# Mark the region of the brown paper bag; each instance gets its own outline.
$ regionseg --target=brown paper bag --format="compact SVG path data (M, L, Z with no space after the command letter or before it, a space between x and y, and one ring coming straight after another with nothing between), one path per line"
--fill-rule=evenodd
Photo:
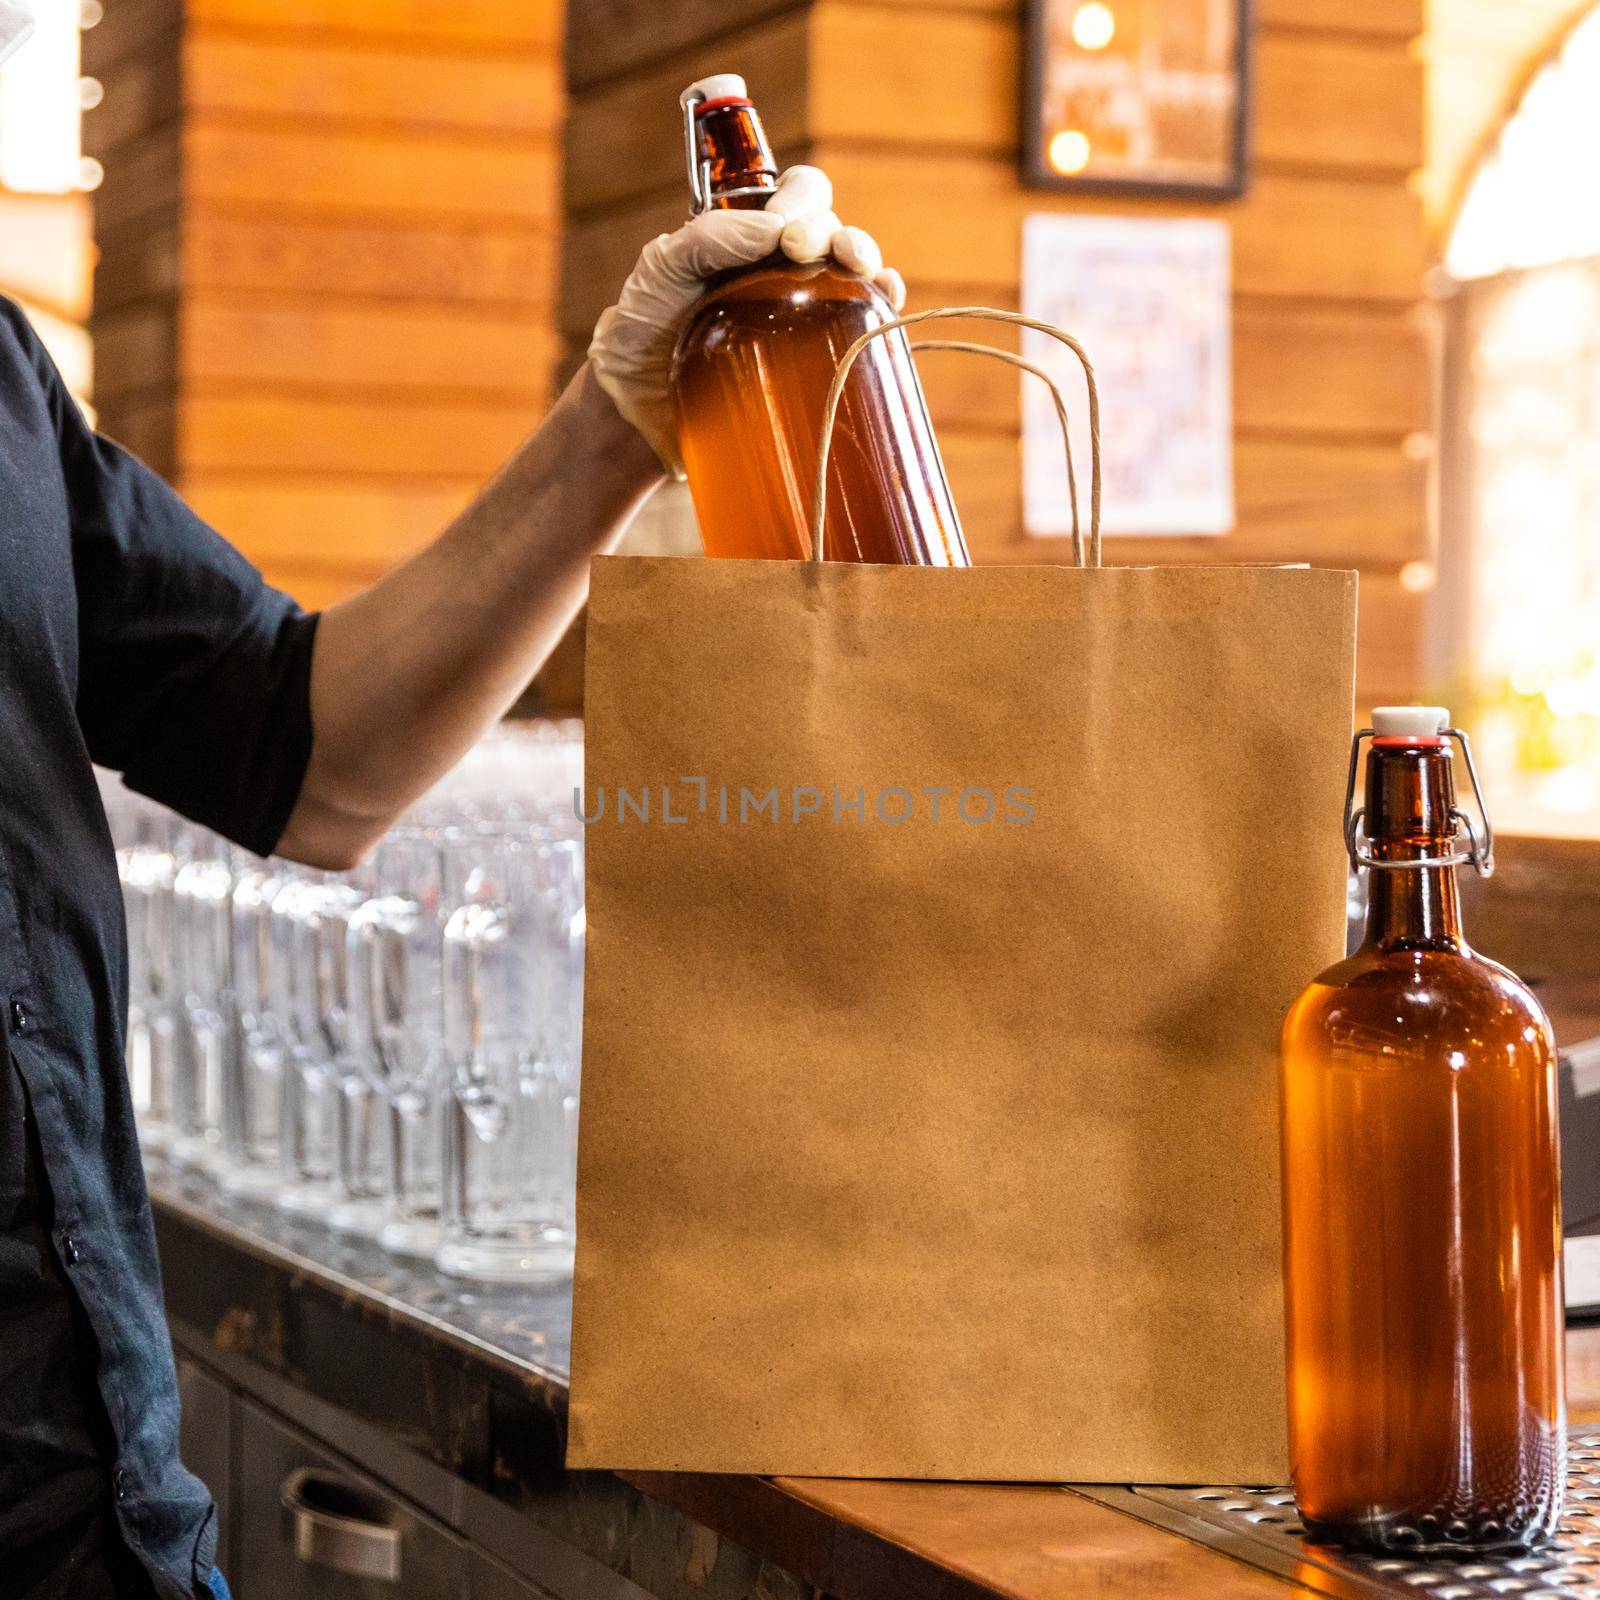
M1277 1482L1286 1471L1275 1068L1281 1017L1301 986L1341 951L1344 859L1339 820L1352 705L1354 574L1278 568L933 569L621 558L596 562L588 617L587 730L588 942L569 1464L580 1467L979 1479Z

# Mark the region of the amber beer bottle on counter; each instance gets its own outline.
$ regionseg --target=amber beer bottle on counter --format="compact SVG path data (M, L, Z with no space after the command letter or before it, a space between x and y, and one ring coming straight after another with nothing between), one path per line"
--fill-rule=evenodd
M1469 746L1439 708L1405 707L1375 712L1362 811L1353 813L1356 736L1345 832L1353 860L1369 867L1370 903L1366 940L1354 955L1320 975L1293 1005L1284 1027L1281 1090L1291 1462L1296 1505L1311 1534L1394 1552L1509 1550L1536 1544L1556 1529L1565 1485L1565 1451L1556 1060L1550 1025L1529 991L1506 969L1474 953L1463 936L1456 865L1492 866L1488 820L1479 834L1455 804L1451 741L1459 742L1477 790Z
M799 559L810 555L810 511L824 403L838 361L858 335L893 319L895 312L879 289L830 261L800 266L777 254L753 267L728 274L710 288L681 333L671 370L682 455L707 555ZM967 567L969 558L906 339L898 330L868 345L857 360L844 393L831 450L825 553L830 560ZM738 76L723 74L698 81L682 96L693 208L760 208L776 187L777 169L759 117Z

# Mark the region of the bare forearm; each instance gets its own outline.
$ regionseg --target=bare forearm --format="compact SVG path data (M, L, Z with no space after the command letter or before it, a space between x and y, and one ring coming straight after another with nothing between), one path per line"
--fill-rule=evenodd
M361 593L327 610L319 625L310 685L314 746L302 793L279 847L283 855L317 864L342 867L360 856L406 806L452 766L488 725L504 713L552 649L586 597L589 557L613 547L628 519L662 476L649 445L622 419L585 367L563 395L546 420L480 495L432 545Z

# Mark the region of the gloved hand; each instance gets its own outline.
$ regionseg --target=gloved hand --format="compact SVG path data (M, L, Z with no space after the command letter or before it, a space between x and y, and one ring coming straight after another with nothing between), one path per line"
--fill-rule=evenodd
M674 411L668 388L669 367L679 328L714 273L756 262L780 248L792 261L809 264L831 254L840 265L876 283L898 311L904 304L905 286L898 272L884 268L878 244L861 229L843 226L832 209L832 182L816 167L798 166L785 170L764 210L709 210L646 246L622 290L619 301L599 317L588 353L597 378L620 412L647 440L673 476L683 477Z

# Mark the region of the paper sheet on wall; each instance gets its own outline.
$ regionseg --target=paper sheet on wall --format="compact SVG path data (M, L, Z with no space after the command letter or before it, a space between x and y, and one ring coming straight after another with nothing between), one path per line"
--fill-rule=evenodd
M1106 481L1103 528L1107 534L1184 536L1227 533L1234 526L1228 225L1216 220L1074 216L1047 212L1024 221L1022 301L1024 312L1072 332L1092 352L1106 416L1116 418L1102 440ZM1071 533L1069 500L1057 418L1046 387L1031 378L1023 379L1024 523L1030 536L1061 536ZM1082 390L1071 355L1054 340L1029 332L1023 345L1028 356L1051 372L1069 399ZM1082 404L1073 408L1073 446L1076 461L1090 460L1087 420Z

